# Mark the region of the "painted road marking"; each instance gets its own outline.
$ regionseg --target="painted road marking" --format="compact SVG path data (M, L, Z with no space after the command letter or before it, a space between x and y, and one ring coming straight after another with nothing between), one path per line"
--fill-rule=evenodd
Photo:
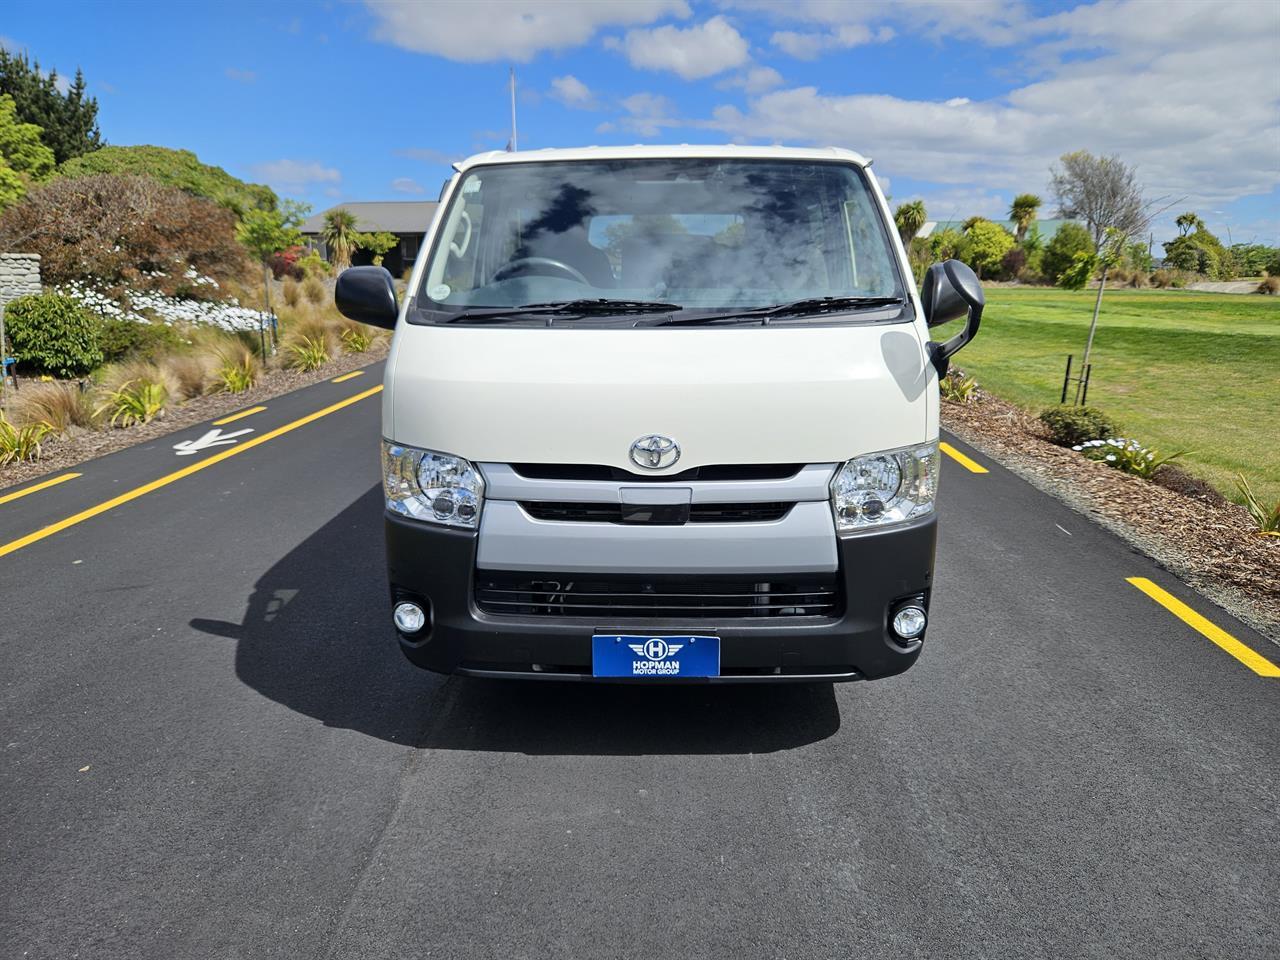
M15 500L31 494L82 476L80 473L72 472L55 477L18 491L0 496L0 505Z
M363 375L364 371L358 370L353 372L345 374L336 378L331 381L333 383L341 383Z
M942 452L946 454L971 472L981 474L990 472L987 469L958 450L946 442L940 442L939 447Z
M266 410L267 406L255 406L211 422L216 426L222 426L251 415Z
M177 481L224 460L253 448L376 394L383 389L381 384L234 446L103 502L18 539L0 546L0 558L50 536Z
M1280 677L1280 667L1256 652L1147 578L1131 577L1127 581L1259 675L1266 677Z
M237 443L236 438L254 432L252 428L246 428L225 434L216 428L207 432L198 439L179 442L173 446L177 456L185 456L194 454L215 446L220 446Z

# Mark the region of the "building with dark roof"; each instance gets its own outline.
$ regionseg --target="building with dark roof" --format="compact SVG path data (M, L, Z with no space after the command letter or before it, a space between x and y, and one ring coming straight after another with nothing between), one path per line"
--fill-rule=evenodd
M301 225L300 230L309 249L315 250L327 258L328 252L322 238L325 215L335 210L344 209L356 216L356 229L362 232L384 231L397 235L399 244L383 256L383 265L397 278L413 266L421 250L425 235L433 218L438 205L436 201L382 201L377 202L350 202L337 205L310 217ZM372 257L366 250L356 250L353 256L353 266L372 263Z

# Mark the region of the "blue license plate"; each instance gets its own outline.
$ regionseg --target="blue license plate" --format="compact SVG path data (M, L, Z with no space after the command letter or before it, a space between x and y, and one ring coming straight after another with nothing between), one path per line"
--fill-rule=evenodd
M709 677L719 676L720 668L720 643L718 637L707 636L594 635L592 639L593 675L599 677L654 678Z

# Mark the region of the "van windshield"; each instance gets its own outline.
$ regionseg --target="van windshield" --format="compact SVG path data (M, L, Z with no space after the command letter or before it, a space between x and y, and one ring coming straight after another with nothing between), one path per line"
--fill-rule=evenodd
M678 304L685 309L738 310L822 297L900 298L904 295L884 224L861 168L838 162L703 159L642 159L510 163L473 168L461 179L442 220L418 295L418 308L447 312L603 300Z

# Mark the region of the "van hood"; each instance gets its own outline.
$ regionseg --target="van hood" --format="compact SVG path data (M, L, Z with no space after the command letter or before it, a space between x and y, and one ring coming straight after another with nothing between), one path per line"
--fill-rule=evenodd
M656 476L711 464L822 463L842 461L859 454L924 442L937 436L936 373L927 361L920 326L905 323L866 325L593 329L512 327L461 328L400 324L388 366L383 404L384 434L399 443L454 454L476 462L598 464L638 472L630 457L632 443L653 433L676 440L682 453L677 463L645 473Z

